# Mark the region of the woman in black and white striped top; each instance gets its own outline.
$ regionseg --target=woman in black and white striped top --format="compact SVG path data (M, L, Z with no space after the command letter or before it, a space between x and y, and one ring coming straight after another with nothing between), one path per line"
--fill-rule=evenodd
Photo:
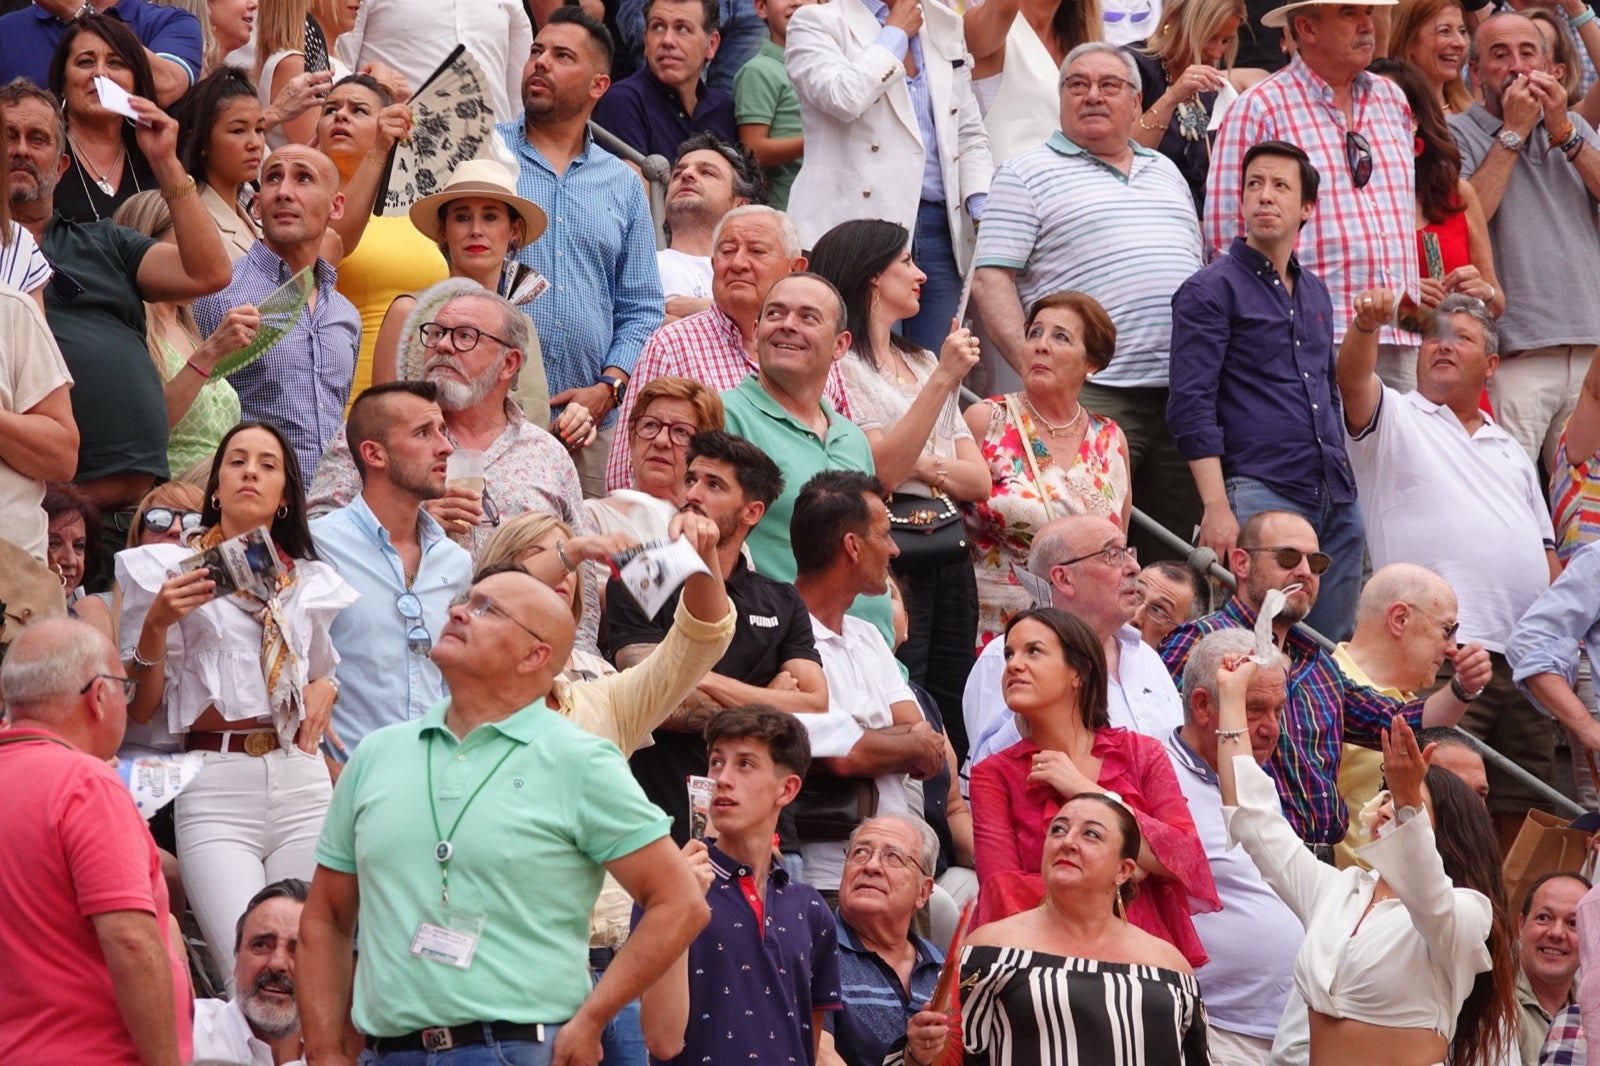
M1051 1066L1067 1062L1135 1062L1145 1066L1204 1066L1209 1061L1205 1015L1193 971L1174 946L1126 922L1124 904L1134 896L1140 833L1132 813L1113 795L1085 792L1065 803L1048 828L1043 859L1045 901L1038 907L976 929L967 940L961 966L959 1030L967 1065ZM886 1066L923 1066L944 1061L945 1045L955 1027L945 1015L925 1010L908 1022L906 1040L885 1060Z

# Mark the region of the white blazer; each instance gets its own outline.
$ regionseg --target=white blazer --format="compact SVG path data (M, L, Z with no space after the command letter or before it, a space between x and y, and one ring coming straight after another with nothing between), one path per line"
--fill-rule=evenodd
M926 157L907 84L904 63L875 43L882 29L862 0L833 0L798 8L788 26L784 63L800 103L804 138L803 164L791 188L788 207L807 249L836 224L853 219L884 218L914 230ZM972 58L967 54L961 17L937 0L923 0L924 23L919 33L938 135L947 210L957 264L964 273L970 266L976 232L964 203L974 193L988 193L993 171L988 139L971 86Z

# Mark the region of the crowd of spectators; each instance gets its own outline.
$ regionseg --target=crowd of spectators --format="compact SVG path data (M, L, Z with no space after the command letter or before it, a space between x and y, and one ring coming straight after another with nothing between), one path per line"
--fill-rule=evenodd
M1587 642L1600 639L1600 18L1581 0L982 0L0 0L0 782L9 815L0 860L0 1063L446 1066L768 1062L836 1066L1083 1062L1524 1066L1582 1063L1600 1031L1600 896L1583 869L1529 868L1524 845L1571 804L1600 808L1600 721Z

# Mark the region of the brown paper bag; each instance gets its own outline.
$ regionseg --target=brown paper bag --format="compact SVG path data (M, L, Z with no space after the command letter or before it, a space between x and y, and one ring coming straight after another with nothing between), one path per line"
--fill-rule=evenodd
M1537 809L1530 809L1503 864L1503 875L1508 904L1513 913L1520 911L1523 897L1529 886L1543 874L1557 870L1581 870L1587 856L1589 833L1569 828L1569 820Z

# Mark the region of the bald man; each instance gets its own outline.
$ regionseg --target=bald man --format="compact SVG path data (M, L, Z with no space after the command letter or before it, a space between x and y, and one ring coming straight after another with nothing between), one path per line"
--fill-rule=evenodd
M361 919L362 966L355 973L353 1017L378 1056L496 1042L516 1062L549 1048L553 1064L595 1063L606 1022L654 981L704 927L710 914L694 875L669 836L670 820L645 798L615 746L578 728L545 702L573 646L575 624L568 603L524 570L487 569L450 613L431 654L452 694L419 719L369 733L339 779L317 851L318 865L302 920L298 957L301 1014L308 1062L353 1063L358 1050L342 1046L352 975L352 935ZM588 965L588 921L604 869L612 874L643 909L636 928L591 992ZM361 912L362 897L381 901Z
M191 1058L192 994L182 948L169 935L167 892L158 852L124 784L106 761L116 755L126 726L130 682L111 642L85 623L63 618L39 622L25 629L12 644L0 672L11 728L0 732L0 778L7 786L5 844L0 850L0 891L7 902L7 920L0 923L0 958L6 959L7 977L0 998L0 1062L109 1062L172 1066Z
M1446 659L1472 676L1488 670L1488 653L1478 644L1457 645L1457 599L1450 585L1431 569L1408 563L1394 563L1375 572L1363 588L1356 607L1356 629L1351 640L1338 646L1333 659L1348 679L1404 701L1434 686L1440 669ZM1338 779L1339 790L1351 811L1356 813L1381 787L1381 752L1346 743ZM1354 847L1366 842L1353 818L1351 827L1335 851L1339 866L1351 865Z
M287 434L305 479L309 480L329 440L340 429L353 381L362 323L354 305L335 290L336 270L318 254L328 224L343 217L344 199L336 169L327 155L303 145L289 144L273 152L263 165L260 192L254 208L263 236L233 266L233 280L219 292L192 303L197 325L206 336L226 325L236 348L253 338L260 322L254 308L287 280L309 268L313 287L308 305L291 328L265 355L228 377L240 397L243 418L270 420ZM183 373L203 376L192 366Z

